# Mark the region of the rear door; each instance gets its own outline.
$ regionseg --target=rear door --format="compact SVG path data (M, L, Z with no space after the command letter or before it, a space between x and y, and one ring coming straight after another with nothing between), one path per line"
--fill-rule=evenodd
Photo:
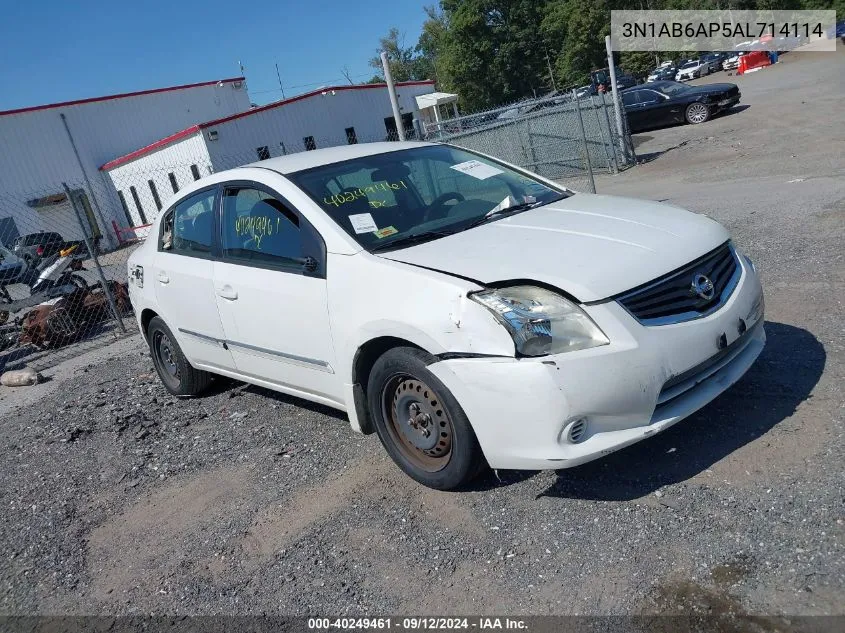
M158 247L149 283L154 284L160 315L176 337L182 350L193 365L212 370L217 369L234 370L234 360L225 345L225 338L217 307L213 283L213 237L216 224L216 209L219 201L218 186L212 186L194 193L180 201L163 214Z

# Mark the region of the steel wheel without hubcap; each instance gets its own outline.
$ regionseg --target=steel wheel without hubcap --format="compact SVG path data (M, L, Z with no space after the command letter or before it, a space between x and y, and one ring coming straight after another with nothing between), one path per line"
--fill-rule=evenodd
M699 103L693 103L687 109L687 118L690 123L695 124L703 123L708 120L710 114L709 109L706 105Z
M174 348L167 334L161 331L155 331L153 338L153 352L156 363L161 370L160 374L163 380L167 382L174 388L178 387L181 379Z
M426 472L438 472L448 465L452 452L454 428L444 406L433 389L423 382L411 376L399 374L392 377L386 384L382 393L383 416L388 430L395 445L409 461Z

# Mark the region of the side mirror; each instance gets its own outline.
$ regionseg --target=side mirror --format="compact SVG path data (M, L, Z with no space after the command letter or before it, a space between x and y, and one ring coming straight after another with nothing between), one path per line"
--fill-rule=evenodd
M314 258L309 256L302 258L296 258L295 261L302 265L303 269L307 272L315 272L319 266L319 262Z

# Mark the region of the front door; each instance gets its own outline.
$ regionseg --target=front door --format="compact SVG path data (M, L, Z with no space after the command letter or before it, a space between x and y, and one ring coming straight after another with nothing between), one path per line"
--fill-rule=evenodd
M630 131L635 133L645 128L645 123L643 119L643 103L640 102L640 90L627 90L621 93L623 104L627 118Z
M240 373L249 378L257 378L291 391L314 395L339 403L343 400L340 381L336 369L328 314L325 272L325 249L322 240L310 224L277 193L256 182L229 183L224 189L221 234L221 259L214 264L214 288L227 343Z
M192 194L163 214L158 249L149 282L154 284L160 315L176 337L180 346L193 365L199 368L213 370L217 369L234 370L232 354L226 349L224 333L217 307L213 283L212 247L217 186Z
M665 125L675 121L674 115L682 108L679 105L658 91L647 89L639 90L639 98L644 119L650 125Z

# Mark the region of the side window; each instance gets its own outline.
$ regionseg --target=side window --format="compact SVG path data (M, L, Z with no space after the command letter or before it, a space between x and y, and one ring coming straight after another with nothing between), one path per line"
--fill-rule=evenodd
M638 103L638 95L639 91L627 91L622 93L622 97L623 105L628 106Z
M211 252L213 229L213 209L216 190L212 189L194 194L179 203L164 216L160 238L160 250L189 255L203 255Z
M643 90L639 91L640 95L640 100L642 103L649 104L657 103L662 100L658 93L651 90Z
M302 247L298 215L276 198L261 190L247 186L225 188L223 200L223 254L225 258L243 261L247 263L263 263L301 268Z

